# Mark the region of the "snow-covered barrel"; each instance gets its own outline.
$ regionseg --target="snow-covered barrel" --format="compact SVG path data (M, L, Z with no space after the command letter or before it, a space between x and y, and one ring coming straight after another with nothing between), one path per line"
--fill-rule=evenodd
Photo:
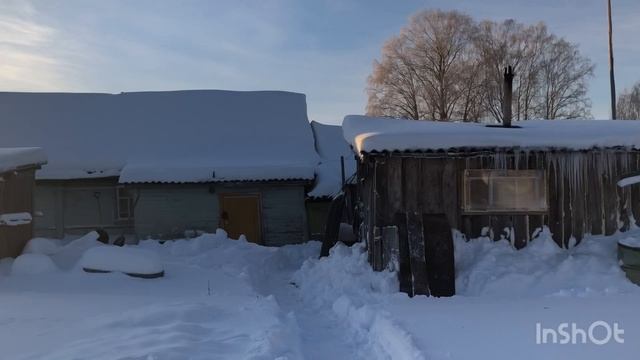
M640 238L629 237L621 240L618 243L618 258L622 269L625 273L628 279L634 283L640 285Z

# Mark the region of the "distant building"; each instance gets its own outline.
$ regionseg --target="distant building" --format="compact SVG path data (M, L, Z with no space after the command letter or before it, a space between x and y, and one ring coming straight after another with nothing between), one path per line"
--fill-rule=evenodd
M314 182L315 170L319 160L313 145L313 136L307 117L305 95L295 93L271 91L244 92L204 90L196 91L141 92L114 94L62 93L0 93L0 146L35 146L45 148L50 162L36 174L35 210L43 215L35 219L35 233L41 236L62 237L68 234L80 234L98 228L106 230L112 237L123 235L131 239L156 238L178 238L222 227L234 238L244 233L249 241L267 245L280 245L304 241L307 237L307 221L304 206L305 194Z
M35 171L47 162L43 150L36 148L0 148L0 258L18 256L33 234L33 228L32 219L34 215L33 207L34 177Z
M316 149L320 157L320 163L316 170L316 182L312 190L308 193L307 206L310 234L313 239L320 240L324 234L327 216L332 199L342 190L342 164L341 157L344 161L344 175L346 181L353 176L356 167L355 156L349 145L344 138L341 126L324 124L312 120L311 125L313 131Z
M402 289L410 293L450 294L453 289L453 248L450 231L455 230L469 239L484 236L495 240L506 239L516 248L525 247L546 225L559 246L567 248L579 243L585 234L612 234L640 224L640 185L618 186L619 181L631 183L640 170L640 121L553 120L534 120L519 122L513 128L489 127L481 124L402 120L348 115L343 122L344 135L359 156L357 176L357 195L361 218L356 221L361 239L367 243L371 264L379 271L398 259Z

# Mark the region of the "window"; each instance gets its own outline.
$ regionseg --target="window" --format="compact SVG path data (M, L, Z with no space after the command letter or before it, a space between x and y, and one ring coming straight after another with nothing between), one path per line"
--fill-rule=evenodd
M124 187L118 187L116 199L117 203L117 216L119 220L128 220L133 219L134 215L134 200L129 191L129 190Z
M463 205L463 213L487 213L516 212L525 213L546 212L548 208L546 183L544 171L540 170L465 170L464 174Z

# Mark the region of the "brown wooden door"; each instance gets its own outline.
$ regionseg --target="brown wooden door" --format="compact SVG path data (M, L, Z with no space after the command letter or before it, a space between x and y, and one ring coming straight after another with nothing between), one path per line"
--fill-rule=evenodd
M248 241L260 244L262 243L261 224L261 205L260 196L256 194L220 194L220 220L221 226L228 234L230 238L237 239L241 234L245 235Z

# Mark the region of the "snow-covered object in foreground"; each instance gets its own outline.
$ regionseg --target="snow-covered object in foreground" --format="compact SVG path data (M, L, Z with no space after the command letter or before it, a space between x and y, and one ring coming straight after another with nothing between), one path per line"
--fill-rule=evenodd
M640 248L640 237L626 237L618 241L618 243L629 247Z
M164 269L162 263L159 257L154 251L132 247L121 247L109 245L105 245L92 248L86 251L80 260L80 265L86 272L122 272L133 276L154 278L164 276Z
M47 157L42 149L34 147L20 147L16 148L0 148L0 172L4 172L11 171L24 166L33 165L44 165L47 161ZM2 132L8 130L3 127Z
M56 239L42 238L33 238L27 242L22 252L24 254L32 253L33 254L38 254L51 255L59 251L61 247L60 240Z
M318 161L307 116L305 94L277 91L253 91L249 92L208 90L189 91L137 92L114 94L62 93L0 93L0 106L3 116L3 130L0 134L0 143L4 146L40 146L47 150L49 164L36 174L38 179L65 179L120 176L120 182L209 182L235 180L313 179L315 167Z
M16 226L30 224L32 220L31 214L26 212L19 213L9 213L0 215L0 225L12 226Z
M51 256L53 261L62 269L67 270L74 268L77 264L81 257L88 249L99 246L103 246L104 244L98 241L99 235L96 231L91 231L83 236L74 240L63 246Z
M640 175L635 175L637 176L633 176L627 177L618 181L617 184L620 187L624 187L640 183Z
M594 148L622 147L640 149L640 122L617 120L533 120L514 122L519 128L488 127L483 124L455 122L420 121L399 119L379 118L355 115L348 115L343 122L343 131L346 141L352 144L357 153L379 151L433 151L460 148L488 148L559 149L582 150Z
M11 268L11 275L33 275L51 273L57 271L58 269L50 257L43 254L22 254L13 261Z
M317 179L314 187L308 196L318 198L332 196L336 194L341 190L342 176L341 162L340 158L344 156L345 170L345 178L348 178L355 173L356 165L353 152L348 144L344 139L342 132L342 127L338 125L328 125L312 121L311 124L315 140L315 146L317 151L320 156L321 161L316 170Z

